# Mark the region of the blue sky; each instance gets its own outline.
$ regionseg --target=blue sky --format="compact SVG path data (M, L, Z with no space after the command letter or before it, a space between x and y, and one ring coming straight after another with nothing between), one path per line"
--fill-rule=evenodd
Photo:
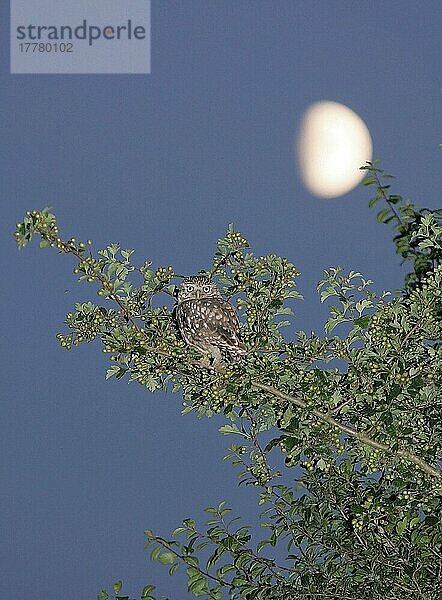
M98 298L90 286L76 283L69 259L33 246L18 254L12 236L15 223L27 209L53 206L65 237L92 238L97 249L112 241L135 248L139 263L147 258L159 266L173 264L178 272L192 273L208 266L217 240L233 220L259 254L273 252L290 257L301 272L299 286L307 301L299 305L294 328L320 331L325 315L314 290L324 268L334 265L360 270L382 289L395 289L403 281L388 228L375 223L375 214L367 208L368 190L362 187L336 200L317 200L304 190L294 164L293 142L302 113L310 103L323 99L342 102L357 112L369 126L374 142L374 154L397 179L394 190L424 206L437 207L440 157L440 10L438 2L269 1L152 1L152 73L148 75L9 75L8 3L1 3L1 103L0 174L3 213L1 221L3 332L0 340L4 379L0 404L0 581L3 597L73 600L95 598L100 588L118 577L128 582L131 594L147 583L154 583L172 600L186 599L182 577L169 578L165 569L147 560L143 532L147 527L165 535L189 516L203 516L202 509L225 499L241 515L255 510L255 491L236 487L235 471L221 459L230 440L216 433L221 421L181 417L179 396L151 395L138 386L104 380L107 359L96 344L65 353L54 338L74 302Z

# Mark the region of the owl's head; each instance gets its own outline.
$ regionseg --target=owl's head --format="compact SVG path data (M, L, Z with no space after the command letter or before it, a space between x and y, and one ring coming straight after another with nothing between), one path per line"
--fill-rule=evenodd
M191 299L214 298L222 298L221 294L215 283L207 277L201 275L185 277L181 285L178 290L177 299L178 303Z

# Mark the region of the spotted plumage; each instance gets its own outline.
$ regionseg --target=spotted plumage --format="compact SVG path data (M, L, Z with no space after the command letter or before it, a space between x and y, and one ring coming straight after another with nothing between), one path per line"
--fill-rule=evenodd
M247 352L245 345L241 340L238 316L232 305L223 298L215 283L207 277L198 275L184 278L177 295L177 304L175 310L175 316L178 328L186 343L200 351L208 362L212 358L212 367L222 362L238 362Z

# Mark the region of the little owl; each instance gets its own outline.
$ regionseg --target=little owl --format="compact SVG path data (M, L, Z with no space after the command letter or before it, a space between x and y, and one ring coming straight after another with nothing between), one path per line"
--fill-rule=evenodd
M239 320L236 312L232 305L223 298L215 283L207 277L199 275L184 278L177 295L177 304L175 308L175 316L179 330L186 343L200 351L205 357L204 364L209 366L210 356L213 360L212 366L216 368L221 362L238 362L247 352L246 348L240 337Z

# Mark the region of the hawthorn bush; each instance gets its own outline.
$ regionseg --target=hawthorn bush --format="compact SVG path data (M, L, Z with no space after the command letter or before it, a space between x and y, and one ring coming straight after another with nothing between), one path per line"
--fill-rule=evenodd
M132 252L114 243L94 254L91 243L61 238L55 217L48 209L29 211L14 235L20 248L37 235L42 247L50 246L76 259L75 275L98 286L98 295L106 304L80 303L66 317L67 332L56 335L66 350L83 342L100 341L111 362L105 376L134 380L152 392L159 389L180 393L184 413L195 412L200 418L222 413L227 419L220 432L234 437L227 456L239 470L240 484L256 486L261 513L259 524L268 534L257 544L252 528L241 524L224 503L205 509L209 517L205 525L187 517L168 538L148 530L145 534L152 558L166 565L172 575L179 566L186 568L189 592L207 599L281 600L312 599L369 600L438 599L442 593L441 460L442 304L442 210L417 209L409 200L390 194L388 177L376 163L367 163L365 183L376 191L369 205L384 203L377 220L394 224L396 251L412 267L400 292L376 294L370 281L357 272L346 273L339 267L326 269L317 290L330 309L324 336L298 331L290 341L284 328L290 325L293 301L302 299L296 288L297 268L284 257L253 255L244 236L229 225L226 236L218 241L214 259L202 272L216 279L224 293L239 309L243 339L250 350L245 360L218 372L201 366L199 353L185 346L176 329L171 309L158 299L174 293L176 277L172 267L153 267L149 261L136 266ZM103 589L97 599L129 600L118 580L110 594ZM154 585L146 585L139 596L145 600L157 599ZM277 452L284 453L283 470L274 468Z

